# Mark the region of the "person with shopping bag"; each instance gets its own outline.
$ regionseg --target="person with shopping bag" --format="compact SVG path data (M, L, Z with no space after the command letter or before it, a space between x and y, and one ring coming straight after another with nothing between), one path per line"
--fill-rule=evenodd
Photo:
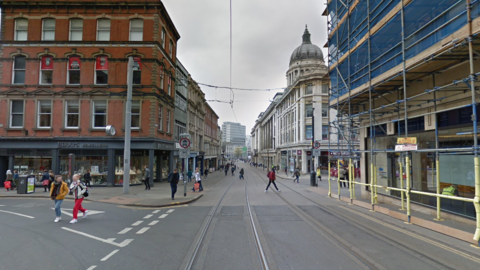
M50 191L50 175L48 171L49 170L44 170L44 173L41 179L42 183L42 185L44 188L44 192Z
M51 200L53 200L55 204L55 208L56 218L54 221L55 223L60 221L61 219L61 205L66 195L68 194L69 190L68 186L63 180L62 176L57 176L54 182L51 184L50 193Z
M195 192L195 190L203 191L203 187L201 183L201 177L198 166L195 171L195 183L193 188L192 191Z

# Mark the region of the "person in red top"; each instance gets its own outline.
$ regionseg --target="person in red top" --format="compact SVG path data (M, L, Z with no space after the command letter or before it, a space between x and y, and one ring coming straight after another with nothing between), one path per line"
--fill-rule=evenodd
M275 169L276 168L272 167L271 171L268 172L267 177L269 178L269 182L266 188L265 193L267 193L270 186L271 183L272 185L272 182L278 192L281 192L278 188L275 183L276 177L275 173Z

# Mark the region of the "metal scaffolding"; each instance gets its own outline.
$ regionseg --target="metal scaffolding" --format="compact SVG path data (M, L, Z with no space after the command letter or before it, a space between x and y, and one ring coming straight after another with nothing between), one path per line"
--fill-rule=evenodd
M407 210L407 223L411 222L411 202L430 202L436 209L436 220L442 220L442 212L449 212L442 208L442 199L469 203L473 203L476 221L476 229L473 239L480 244L480 167L478 142L477 95L478 86L477 77L480 73L475 70L480 49L480 27L476 26L480 19L480 3L476 0L439 0L433 5L427 0L329 0L324 14L328 19L328 57L329 74L331 81L329 107L336 110L335 119L330 124L329 136L334 133L338 136L337 145L329 144L329 152L341 150L341 141L347 145L348 155L336 157L329 155L328 174L329 190L328 195L332 196L331 183L333 174L337 181L339 200L341 196L340 182L349 182L349 194L351 203L355 198L356 184L368 191L373 212L378 201L378 189L386 190L383 195L399 197L401 202L401 210ZM442 159L453 156L460 157L471 156L473 160L474 184L471 189L475 192L455 195L442 195L442 175L451 174L440 167ZM426 131L434 132L434 139L406 151L401 151L400 143L395 139L414 137ZM453 111L459 115L459 124L466 132L459 132L453 135L442 135L438 132L449 125L440 117L449 118ZM391 165L387 179L379 171L379 163ZM417 154L427 157L419 163L413 165L412 160ZM364 169L362 182L356 176L356 169ZM348 168L348 176L342 180L341 167ZM449 83L443 82L449 77L456 77ZM382 177L383 184L378 184L378 177ZM431 123L425 123L426 119L433 119ZM417 174L414 183L412 172Z

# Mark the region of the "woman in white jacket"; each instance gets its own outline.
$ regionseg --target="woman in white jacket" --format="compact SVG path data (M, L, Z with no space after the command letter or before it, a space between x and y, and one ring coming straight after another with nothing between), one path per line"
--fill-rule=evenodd
M88 210L82 207L82 203L84 198L84 194L86 190L86 186L78 179L80 179L80 175L76 174L73 177L73 181L70 186L70 194L74 195L75 200L75 204L73 210L73 219L69 222L72 223L77 223L78 221L78 211L81 211L83 214L83 218L86 218L88 214Z

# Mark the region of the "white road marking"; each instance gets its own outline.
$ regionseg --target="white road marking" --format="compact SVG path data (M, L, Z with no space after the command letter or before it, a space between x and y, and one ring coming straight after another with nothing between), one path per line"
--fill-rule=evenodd
M107 260L112 256L120 250L118 249L113 251L112 252L103 258L102 257L101 261L105 261Z
M117 233L120 234L124 234L131 230L133 228L125 228L125 229Z
M6 206L4 205L0 205L1 206ZM158 211L159 211L159 210L158 209Z
M133 222L132 226L137 226L141 224L142 223L144 222L142 221L138 221L134 223Z
M156 210L151 213L154 213L155 214L160 212L162 210ZM1 205L0 204L0 206L1 206Z
M161 219L166 217L167 216L169 215L167 214L163 214L158 218L162 218Z
M147 214L144 218L144 219L148 219L152 217L154 215L150 214L148 216Z
M152 226L158 223L160 221L156 220L154 221L153 221L147 225Z
M63 227L61 228L70 232L78 234L101 242L106 243L119 247L124 247L126 246L133 241L133 239L129 239L125 240L121 243L112 242L116 239L115 238L105 239L100 238L86 233L80 232L81 231L71 229L66 227Z
M30 216L17 213L8 211L0 210L0 212L8 213L11 214L20 216L32 219L36 218L31 216Z
M98 266L95 265L90 267L86 270L92 270L96 268Z
M92 210L88 210L88 216L91 216L92 215L105 213L105 211L98 211ZM67 216L73 217L73 210L66 210L62 209L62 214L69 215ZM81 215L84 214L80 212L79 214ZM54 210L56 208L50 208Z
M145 227L141 229L135 234L142 234L146 232L149 228L150 227Z
M167 213L171 213L176 209L171 209L166 212Z

